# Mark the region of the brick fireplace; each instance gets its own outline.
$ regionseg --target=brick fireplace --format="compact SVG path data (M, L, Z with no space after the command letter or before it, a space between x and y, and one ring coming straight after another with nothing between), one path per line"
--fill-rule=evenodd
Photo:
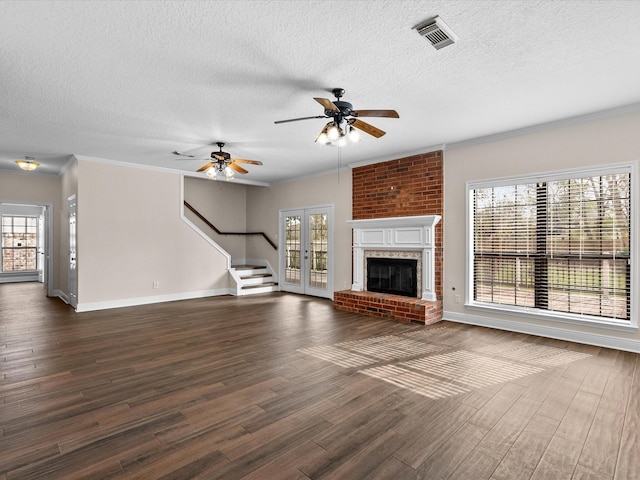
M397 321L430 324L442 319L442 248L443 178L442 151L437 151L396 160L361 167L353 168L353 220L348 222L354 230L353 243L353 282L351 290L334 292L334 305L337 309L393 319ZM418 260L418 280L417 297L366 291L366 259L371 256L390 258L414 258Z

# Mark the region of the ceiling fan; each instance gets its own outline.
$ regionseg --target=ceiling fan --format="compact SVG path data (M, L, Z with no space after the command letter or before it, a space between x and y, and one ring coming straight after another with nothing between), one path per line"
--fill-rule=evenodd
M219 152L211 152L211 160L197 170L197 172L205 172L206 175L212 178L216 178L223 175L228 181L233 177L234 173L247 174L247 170L237 164L243 164L262 165L261 161L232 158L229 153L222 151L225 143L221 142L216 142L219 148ZM196 156L176 151L173 154L190 158L194 158Z
M335 102L325 98L313 98L324 107L324 115L296 118L292 119L275 121L274 123L278 124L303 120L319 118L329 118L332 120L326 124L316 139L316 142L322 144L334 144L343 145L347 137L355 142L359 140L358 129L373 136L379 138L387 133L378 128L359 119L359 117L376 117L399 118L398 113L394 110L354 110L352 104L341 99L345 92L343 88L335 88L331 91L336 98Z

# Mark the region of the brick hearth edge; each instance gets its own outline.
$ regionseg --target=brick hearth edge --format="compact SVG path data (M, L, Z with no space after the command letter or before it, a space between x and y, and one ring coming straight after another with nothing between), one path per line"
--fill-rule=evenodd
M438 322L442 319L442 301L428 301L417 298L365 291L344 290L334 292L334 307L339 310L352 312L379 317L390 318L403 323L416 323L428 325Z

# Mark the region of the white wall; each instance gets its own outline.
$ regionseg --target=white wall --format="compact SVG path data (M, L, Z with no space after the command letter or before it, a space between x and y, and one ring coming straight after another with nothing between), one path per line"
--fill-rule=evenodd
M447 149L445 153L444 172L445 207L444 212L445 225L444 240L444 272L443 287L445 318L588 343L611 346L627 350L640 351L640 333L551 322L516 316L492 314L484 311L472 310L454 302L454 294L465 295L466 182L470 181L555 171L566 169L640 160L640 113L632 113L554 128L469 146ZM633 254L640 261L640 252L634 250Z
M182 176L177 173L105 163L79 157L78 169L78 311L83 311L228 293L229 284L225 257L181 219L182 200L181 196ZM155 281L159 288L152 287Z
M351 219L352 209L352 178L350 170L346 169L339 172L276 184L268 188L250 187L247 191L247 229L254 231L263 231L277 244L279 215L279 210L311 207L323 205L334 205L334 290L344 290L350 288L352 264L351 256L352 246L352 237L351 228L347 226L346 221ZM249 258L266 258L277 271L278 265L278 253L261 238L255 238L247 241L247 254Z

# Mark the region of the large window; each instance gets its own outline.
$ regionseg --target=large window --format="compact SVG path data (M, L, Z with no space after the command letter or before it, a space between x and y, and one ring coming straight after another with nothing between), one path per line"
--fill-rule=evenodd
M469 184L469 197L471 217L469 279L470 305L504 309L520 313L539 314L567 320L595 322L616 325L636 325L637 321L632 318L632 244L632 169L632 165L612 168Z
M1 227L2 233L2 272L20 272L37 270L38 218L30 216L23 216L3 215Z

